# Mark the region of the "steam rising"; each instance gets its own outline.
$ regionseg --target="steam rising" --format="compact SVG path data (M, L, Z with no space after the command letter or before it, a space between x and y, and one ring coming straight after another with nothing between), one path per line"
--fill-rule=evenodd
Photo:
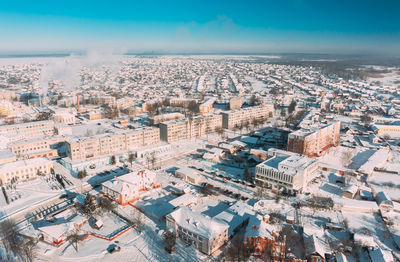
M80 75L82 68L87 68L92 71L104 70L104 67L108 68L112 74L116 74L119 70L122 56L108 52L102 52L91 50L85 55L71 55L68 57L61 59L52 60L43 65L41 71L39 80L40 90L40 95L44 96L47 94L49 87L49 81L53 80L57 80L63 83L62 91L72 91L80 89L81 77Z

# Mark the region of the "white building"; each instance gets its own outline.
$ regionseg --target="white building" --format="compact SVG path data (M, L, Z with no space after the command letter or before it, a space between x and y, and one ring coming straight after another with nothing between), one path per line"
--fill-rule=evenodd
M187 207L183 206L166 216L166 224L167 230L170 230L175 233L178 238L187 243L195 246L200 251L208 255L212 254L213 252L217 250L228 241L228 231L229 225L220 219L210 217L193 211Z
M306 156L282 150L274 149L270 149L268 152L271 157L262 163L256 166L256 172L255 179L257 183L268 186L269 185L278 188L284 188L297 191L302 189L304 187L313 179L313 175L316 171L318 167L318 163L316 159L310 158Z

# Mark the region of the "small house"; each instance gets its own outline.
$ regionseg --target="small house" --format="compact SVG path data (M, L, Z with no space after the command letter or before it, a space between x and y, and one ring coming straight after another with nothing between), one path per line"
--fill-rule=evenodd
M345 186L342 191L342 196L347 198L354 199L354 198L358 192L359 190L360 189L356 186L352 184Z

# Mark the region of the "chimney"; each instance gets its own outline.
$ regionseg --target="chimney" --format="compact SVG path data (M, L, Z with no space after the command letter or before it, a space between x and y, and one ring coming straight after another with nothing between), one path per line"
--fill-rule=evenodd
M80 111L80 107L79 98L79 94L77 94L77 106L78 114Z

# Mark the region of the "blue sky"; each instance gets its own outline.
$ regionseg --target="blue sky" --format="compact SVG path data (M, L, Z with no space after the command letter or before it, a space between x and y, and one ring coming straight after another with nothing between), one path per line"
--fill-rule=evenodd
M84 50L94 48L112 49L116 51L201 52L301 52L324 53L370 53L400 55L400 1L378 0L374 1L368 0L287 0L259 1L213 0L160 1L80 0L60 1L5 0L0 2L0 52L8 52L74 50Z

